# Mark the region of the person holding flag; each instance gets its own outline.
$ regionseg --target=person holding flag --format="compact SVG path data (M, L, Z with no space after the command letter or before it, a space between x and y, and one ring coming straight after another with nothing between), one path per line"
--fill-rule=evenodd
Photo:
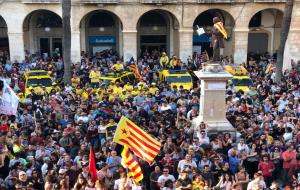
M129 149L138 157L151 164L154 160L161 148L161 143L152 137L140 128L127 118L123 116L120 120L117 127L113 140L115 142L124 146L128 146Z
M141 76L138 68L133 57L131 57L130 61L129 61L127 66L134 72L136 78L141 79L142 79L142 76Z
M223 25L223 23L220 19L219 17L214 17L213 20L214 26L213 24L212 31L212 35L211 46L213 49L213 61L216 62L220 61L220 48L224 48L225 47L224 43L224 39L226 39L228 38L227 33Z
M122 158L122 163L123 167L128 168L130 172L129 172L131 176L136 183L138 183L143 179L143 175L141 167L139 163L136 159L131 153L127 146L124 146L123 150L121 154Z

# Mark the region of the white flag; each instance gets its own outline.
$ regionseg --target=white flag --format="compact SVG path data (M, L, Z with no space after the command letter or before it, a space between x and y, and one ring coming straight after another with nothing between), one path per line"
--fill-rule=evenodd
M204 29L199 27L197 24L197 30L196 31L198 35L199 36L205 33Z
M2 96L0 96L0 114L12 115L16 115L17 114L17 110L19 101L19 99L15 93L6 82L5 80L1 79L0 80L4 81L3 82Z

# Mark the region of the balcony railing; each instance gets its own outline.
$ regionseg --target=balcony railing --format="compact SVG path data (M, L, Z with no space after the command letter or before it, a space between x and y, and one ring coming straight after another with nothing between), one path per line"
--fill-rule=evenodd
M77 0L73 2L79 3L83 3L96 4L115 4L120 2L120 0Z
M176 3L180 0L140 0L141 3L150 4L171 4Z
M260 3L275 3L286 2L286 0L253 0L253 2Z
M61 3L62 0L22 0L23 3L35 3L33 4L38 3Z
M198 3L208 3L206 4L213 3L247 3L252 1L254 0L198 0Z

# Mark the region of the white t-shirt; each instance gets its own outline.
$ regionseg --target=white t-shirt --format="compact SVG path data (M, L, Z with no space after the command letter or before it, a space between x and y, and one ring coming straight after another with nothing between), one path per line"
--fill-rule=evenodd
M107 129L107 127L105 126L99 125L98 128L98 133L106 133Z
M175 177L174 176L169 174L168 176L164 176L164 175L159 176L158 180L157 180L159 184L163 184L164 185L166 181L170 180L174 182L175 182ZM174 186L175 188L175 183ZM161 189L163 189L162 187Z
M120 179L116 180L114 186L114 190L120 190L125 188L121 186L125 185L124 184L124 180L126 179L121 178L123 179ZM131 189L132 189L133 185L133 183L131 179L129 178L127 178L127 187ZM125 190L127 190L126 187Z
M191 172L193 168L197 168L197 165L194 161L188 162L185 160L181 160L180 162L179 160L178 167L180 170L181 171L186 170L184 169L189 169Z

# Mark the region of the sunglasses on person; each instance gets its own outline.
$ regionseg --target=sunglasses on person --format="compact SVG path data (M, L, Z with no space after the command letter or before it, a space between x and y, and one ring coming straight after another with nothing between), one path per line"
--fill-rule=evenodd
M164 170L163 173L168 173L168 171L166 170Z

